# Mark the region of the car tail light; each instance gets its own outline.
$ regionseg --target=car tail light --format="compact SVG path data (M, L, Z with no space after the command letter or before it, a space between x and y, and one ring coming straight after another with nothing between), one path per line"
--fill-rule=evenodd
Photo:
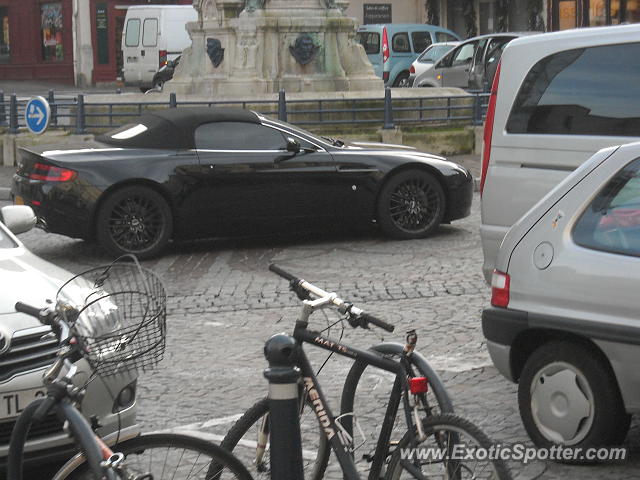
M410 392L415 395L415 394L426 393L428 392L428 379L425 377L414 377L409 379L409 384Z
M159 53L159 66L160 68L166 65L167 65L168 61L167 54L167 50L160 50Z
M491 304L496 307L501 307L505 308L508 306L509 302L510 276L507 274L494 269L491 281L492 293Z
M383 64L387 62L389 59L389 48L387 31L386 27L383 27L382 44Z
M482 162L480 188L480 195L482 196L483 191L490 159L493 128L497 95L498 86L501 67L501 63L499 63L496 70L490 94L485 123L483 141Z
M415 68L413 64L412 64L409 71L411 75L412 74L415 74L416 70L415 72Z
M43 163L36 163L28 178L32 180L50 181L57 182L64 182L72 180L76 178L77 172L73 170L57 167Z

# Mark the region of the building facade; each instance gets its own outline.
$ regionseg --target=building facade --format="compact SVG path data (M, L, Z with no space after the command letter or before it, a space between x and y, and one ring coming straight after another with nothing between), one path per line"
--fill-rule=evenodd
M127 7L131 5L149 3L158 4L192 4L192 0L155 0L151 2L139 0L0 0L0 80L40 79L83 86L102 82L115 82L121 74L122 64L122 53L120 44Z
M640 0L351 0L346 10L347 14L357 18L361 24L376 23L429 23L441 25L454 31L463 37L500 31L554 31L572 28L640 22Z

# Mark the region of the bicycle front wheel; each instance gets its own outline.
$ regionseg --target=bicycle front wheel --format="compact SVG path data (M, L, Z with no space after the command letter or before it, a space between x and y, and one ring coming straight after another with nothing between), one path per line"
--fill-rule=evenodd
M221 444L223 448L234 453L249 469L255 479L266 479L271 478L270 469L270 453L268 423L268 416L269 408L268 399L264 398L252 406L234 425L225 436ZM301 411L300 420L304 475L306 480L319 480L323 478L329 459L330 449L327 439L307 398Z
M145 434L113 446L111 450L125 454L124 464L125 478L140 478L158 480L182 479L205 480L252 480L251 476L244 466L234 456L217 445L196 437L180 434ZM68 479L73 480L95 480L94 474L85 462L73 471L62 476L55 476L56 480Z
M511 476L505 462L498 457L493 443L479 428L469 421L452 414L430 416L423 420L423 440L418 439L416 447L412 447L412 436L408 431L395 448L388 465L385 480L402 480L420 478L458 480L511 480Z

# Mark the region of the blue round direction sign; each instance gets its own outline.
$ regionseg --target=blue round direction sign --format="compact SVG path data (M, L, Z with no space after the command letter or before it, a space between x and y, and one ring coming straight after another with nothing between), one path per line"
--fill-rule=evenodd
M48 126L51 117L50 106L46 99L40 96L32 98L26 105L25 114L26 127L32 132L36 134L40 134L44 132Z

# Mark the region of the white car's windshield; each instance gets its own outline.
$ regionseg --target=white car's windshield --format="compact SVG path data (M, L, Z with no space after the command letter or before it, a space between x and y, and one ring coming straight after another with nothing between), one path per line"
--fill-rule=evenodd
M6 230L6 227L2 224L0 224L0 249L12 248L16 248L18 246L9 236Z

